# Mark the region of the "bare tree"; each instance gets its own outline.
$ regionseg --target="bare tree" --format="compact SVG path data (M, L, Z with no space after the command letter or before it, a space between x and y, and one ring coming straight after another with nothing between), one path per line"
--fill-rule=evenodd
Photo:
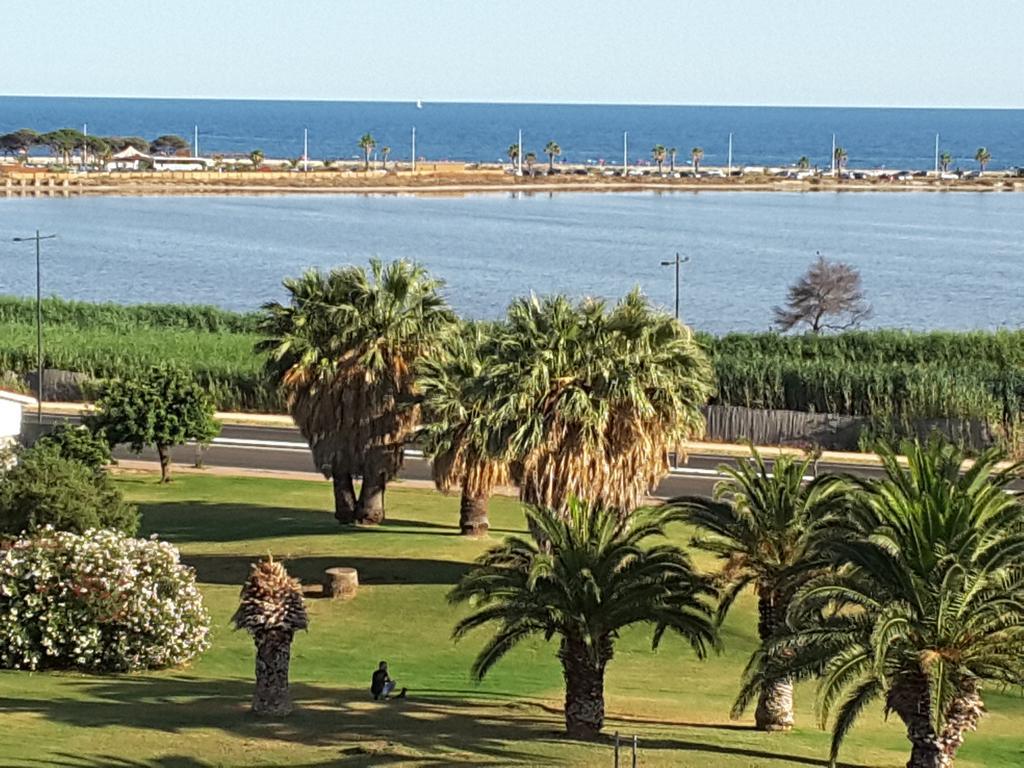
M813 334L829 330L847 330L857 326L871 315L871 308L865 299L859 270L843 262L830 262L818 253L816 261L812 263L805 274L789 287L785 307L774 307L775 323L780 330L788 331L805 323Z

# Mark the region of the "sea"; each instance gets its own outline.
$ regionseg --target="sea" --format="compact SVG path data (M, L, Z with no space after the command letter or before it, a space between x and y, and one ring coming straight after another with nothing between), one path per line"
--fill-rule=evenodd
M625 133L629 163L649 162L655 144L678 148L680 160L688 157L692 147L702 147L706 165L725 165L731 136L735 165L792 165L803 155L820 168L829 165L833 139L848 152L848 166L897 169L933 169L937 133L941 151L951 152L954 168L975 168L974 155L981 145L989 149L992 169L1024 166L1024 110L835 108L438 103L145 99L0 96L0 133L28 127L42 132L68 126L100 135L140 136L150 139L163 134L178 134L191 142L198 128L200 154L246 154L258 148L268 157L293 158L302 156L304 129L308 134L311 159L347 159L360 157L359 137L371 132L379 147L390 146L392 160L409 160L412 150L412 128L416 128L416 155L425 159L488 162L506 159L508 147L523 133L524 152L534 151L541 160L546 142L555 141L561 147L561 160L574 163L622 163Z

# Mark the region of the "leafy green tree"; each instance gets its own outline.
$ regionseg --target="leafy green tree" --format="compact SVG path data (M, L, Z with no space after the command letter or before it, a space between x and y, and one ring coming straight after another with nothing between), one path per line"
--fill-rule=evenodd
M71 156L75 149L82 145L85 137L80 131L70 128L64 128L42 134L38 138L37 143L50 149L53 155L61 160L64 165L69 165Z
M700 164L704 156L704 150L700 147L692 147L690 155L694 174L699 172Z
M114 153L120 152L129 147L133 147L140 152L145 153L149 153L150 149L150 142L141 137L135 136L129 136L125 137L118 136L114 137L106 137L106 140Z
M519 145L516 143L512 143L507 149L506 153L508 157L511 164L515 166L517 160L519 155Z
M423 424L420 435L424 453L432 459L433 477L438 488L445 492L457 488L461 491L459 524L462 535L485 536L489 530L488 501L495 487L509 481L508 464L494 453L489 384L490 363L483 349L489 338L489 327L481 323L465 323L460 333L452 334L442 354L424 360L417 373L418 385L422 396Z
M214 406L208 394L183 371L168 367L153 367L144 375L130 379L109 381L105 384L96 403L96 411L88 420L90 428L103 432L111 445L126 444L137 454L150 445L155 447L159 457L162 482L170 482L171 448L193 440L202 445L209 443L220 431L220 424L214 417Z
M82 463L97 472L112 462L111 449L104 437L95 433L84 425L76 425L65 422L56 426L51 432L35 441L37 446L53 446L62 457Z
M19 452L16 465L0 474L0 535L14 536L24 532L33 533L48 525L57 529L79 533L95 528L113 528L133 535L138 528L139 516L135 506L126 502L105 472L99 471L79 461L62 456L59 445L43 443Z
M940 168L943 173L947 172L953 160L951 153L947 151L943 151L939 156Z
M524 161L527 167L527 170L530 176L536 175L534 173L534 166L536 162L537 158L536 154L533 152L527 152L524 157Z
M806 156L801 156L798 161L797 165L800 170L806 170L810 168L810 159Z
M497 327L485 353L494 361L487 366L495 444L511 467L523 502L564 511L570 497L584 498L627 516L668 472L667 453L680 441L704 429L701 409L711 393L712 374L709 361L689 329L652 305L636 290L610 308L601 300L587 300L575 305L563 296L523 299L511 303L506 322Z
M659 173L663 172L663 167L667 152L666 148L662 145L658 144L652 150L652 157L655 163L658 165Z
M262 167L265 157L263 151L259 149L254 149L249 154L250 161L254 170L258 170Z
M984 173L987 165L991 160L991 153L984 147L980 147L976 152L974 158L979 165L980 172Z
M549 172L553 171L554 163L554 159L561 154L561 147L553 140L548 142L543 152L549 157Z
M1023 511L1019 495L1010 485L1021 466L999 469L1000 452L989 450L964 469L964 453L946 442L904 443L905 467L891 448L882 448L883 477L850 479L857 486L848 513L828 526L820 551L837 566L812 578L798 590L788 618L793 632L776 642L773 652L786 661L787 672L796 678L820 676L818 698L822 727L832 718L832 765L850 728L872 702L883 699L885 712L897 714L905 726L912 753L907 764L913 768L949 768L968 731L974 731L985 711L980 692L985 681L1000 687L1024 685L1024 540Z
M732 714L737 719L756 695L758 699L755 715L756 727L765 731L788 730L793 726L793 682L784 676L765 679L762 668L774 662L764 651L785 629L785 619L795 588L813 572L813 542L818 526L844 507L844 486L833 478L824 477L807 484L803 479L812 472L812 460L799 461L788 455L778 456L770 469L755 449L750 460L719 468L728 478L717 485L712 499L697 497L680 497L669 501L698 532L693 545L718 557L723 563L716 582L722 590L717 619L721 623L739 595L753 585L758 601L759 619L757 629L763 647L753 654Z
M382 163L382 168L386 171L388 158L390 154L391 150L390 146L383 146L380 151L381 155Z
M170 156L179 154L190 149L190 144L183 138L177 135L162 135L153 140L150 144L149 149L151 154Z
M845 166L848 159L848 153L842 146L836 146L833 156L836 171L840 176Z
M359 140L358 145L362 150L364 154L364 170L368 171L370 166L370 157L376 145L376 140L370 133L366 133Z
M290 412L311 448L317 468L333 480L336 518L343 523L380 523L384 518L384 491L402 463L403 447L419 421L413 370L421 359L438 353L456 318L439 293L442 283L430 277L423 267L403 260L387 264L371 259L370 268L351 266L324 272L313 270L283 283L290 296L287 306L276 302L264 305L260 331L266 336L257 348L268 353L268 374L284 392ZM362 476L362 485L357 503L352 475Z
M24 157L28 155L29 150L39 142L39 135L35 130L24 128L0 136L0 153Z
M676 147L672 147L668 149L668 155L670 163L670 172L674 173L676 165L676 161L678 153L678 149Z
M569 736L594 739L601 731L604 720L604 676L620 631L637 624L652 626L654 647L668 629L680 635L702 659L718 643L709 600L715 595L710 583L696 572L685 552L665 541L665 528L675 517L665 508L642 510L624 527L615 511L597 509L575 500L568 505L568 514L536 508L526 510L532 529L539 531L542 543L512 536L483 555L449 594L451 604L471 603L476 610L457 624L453 633L457 640L480 626L497 625L495 634L488 640L474 662L471 673L480 680L508 651L530 636L559 637L558 655L566 684L564 717Z

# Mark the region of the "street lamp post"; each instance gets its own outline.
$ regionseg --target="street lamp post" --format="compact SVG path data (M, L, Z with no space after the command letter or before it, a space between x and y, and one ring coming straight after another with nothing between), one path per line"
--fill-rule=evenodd
M41 303L41 241L56 238L55 234L42 236L37 229L35 235L30 237L14 237L12 242L21 242L34 241L36 252L36 302L37 358L37 422L42 424L42 407L44 391L43 376L42 312Z
M678 321L680 317L680 268L682 264L689 262L690 258L689 256L681 258L679 253L676 252L674 259L669 261L661 261L661 266L675 266L675 319Z

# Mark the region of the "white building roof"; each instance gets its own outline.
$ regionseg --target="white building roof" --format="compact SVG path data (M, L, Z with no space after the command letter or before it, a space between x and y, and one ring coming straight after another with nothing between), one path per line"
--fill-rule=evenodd
M150 159L151 156L140 151L135 147L130 145L111 156L111 160L123 160Z
M11 391L10 390L0 389L0 400L18 403L20 405L33 407L37 405L37 401L36 398Z

